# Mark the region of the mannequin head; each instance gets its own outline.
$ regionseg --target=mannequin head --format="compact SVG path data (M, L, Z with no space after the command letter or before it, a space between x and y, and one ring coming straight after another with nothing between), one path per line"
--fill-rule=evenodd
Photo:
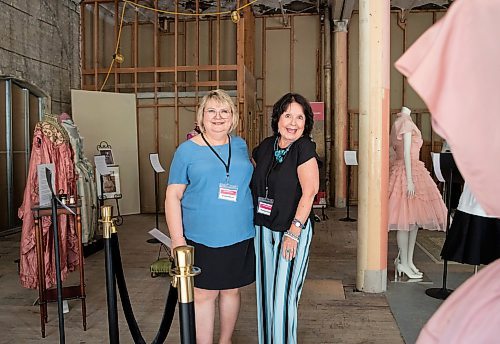
M401 109L400 114L405 115L409 115L411 114L411 110L408 108L404 106Z

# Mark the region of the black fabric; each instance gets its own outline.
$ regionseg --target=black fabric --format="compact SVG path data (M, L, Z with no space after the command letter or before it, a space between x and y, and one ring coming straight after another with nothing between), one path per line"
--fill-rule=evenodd
M274 158L274 144L277 136L267 138L257 147L253 151L252 156L256 164L252 178L251 185L254 203L254 223L260 226L264 226L274 231L278 231L283 232L289 229L296 212L299 201L302 195L302 191L298 177L297 171L297 167L314 157L318 159L316 151L316 144L306 137L302 137L293 143L285 157L282 163L277 163ZM266 177L269 171L268 184L269 188L267 197L274 200L273 208L269 216L257 213L258 205L257 201L258 197L265 197Z
M500 219L484 217L470 214L456 210L441 253L442 258L451 261L474 265L489 264L500 257Z
M195 287L210 290L221 290L239 288L250 284L255 281L255 262L254 239L253 238L228 246L216 248L212 248L188 239L186 239L187 244L194 247L194 266L201 268L201 273L194 278Z

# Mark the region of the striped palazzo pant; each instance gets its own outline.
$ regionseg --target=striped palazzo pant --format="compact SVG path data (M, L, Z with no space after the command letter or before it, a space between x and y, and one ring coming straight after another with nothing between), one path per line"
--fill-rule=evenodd
M256 226L255 248L256 256L256 286L258 333L260 344L292 344L297 343L297 309L309 262L309 250L312 237L312 225L309 219L301 234L297 249L296 256L292 261L285 260L281 253L281 244L284 233L273 231L263 226Z

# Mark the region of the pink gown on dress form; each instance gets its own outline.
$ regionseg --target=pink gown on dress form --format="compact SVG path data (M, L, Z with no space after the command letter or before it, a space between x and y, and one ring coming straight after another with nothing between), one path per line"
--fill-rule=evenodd
M389 188L389 201L388 205L389 213L389 230L414 230L420 228L445 231L447 211L446 207L436 186L423 162L419 160L419 153L423 142L420 131L411 119L410 115L399 114L392 127L390 137L390 145L395 149L395 159L390 169ZM406 170L404 160L404 150L403 135L408 132L412 132L411 153L412 178L415 186L415 197L411 198L407 198L407 187Z
M40 122L35 127L28 177L25 188L23 202L18 211L18 215L23 221L20 249L20 281L22 286L34 289L38 288L38 281L37 260L35 242L35 228L34 219L31 208L39 203L37 168L38 164L54 163L56 172L56 192L60 190L69 195L76 195L75 170L74 171L73 153L70 145L55 126L47 122ZM59 215L58 220L58 227L60 235L60 250L61 276L64 281L69 272L74 270L79 265L78 248L79 244L74 221L68 221L68 215ZM53 235L51 227L51 217L44 216L41 220L43 236L43 244L45 275L46 287L48 288L54 285L56 280Z
M408 77L408 82L424 101L430 110L433 129L450 144L458 168L481 205L489 215L500 217L500 181L500 41L500 0L455 0L446 15L419 38L396 63L396 68L404 75Z

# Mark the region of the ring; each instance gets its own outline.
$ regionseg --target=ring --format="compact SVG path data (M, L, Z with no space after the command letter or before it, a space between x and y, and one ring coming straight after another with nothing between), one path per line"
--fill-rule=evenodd
M286 249L286 253L290 253L292 251L290 249Z

